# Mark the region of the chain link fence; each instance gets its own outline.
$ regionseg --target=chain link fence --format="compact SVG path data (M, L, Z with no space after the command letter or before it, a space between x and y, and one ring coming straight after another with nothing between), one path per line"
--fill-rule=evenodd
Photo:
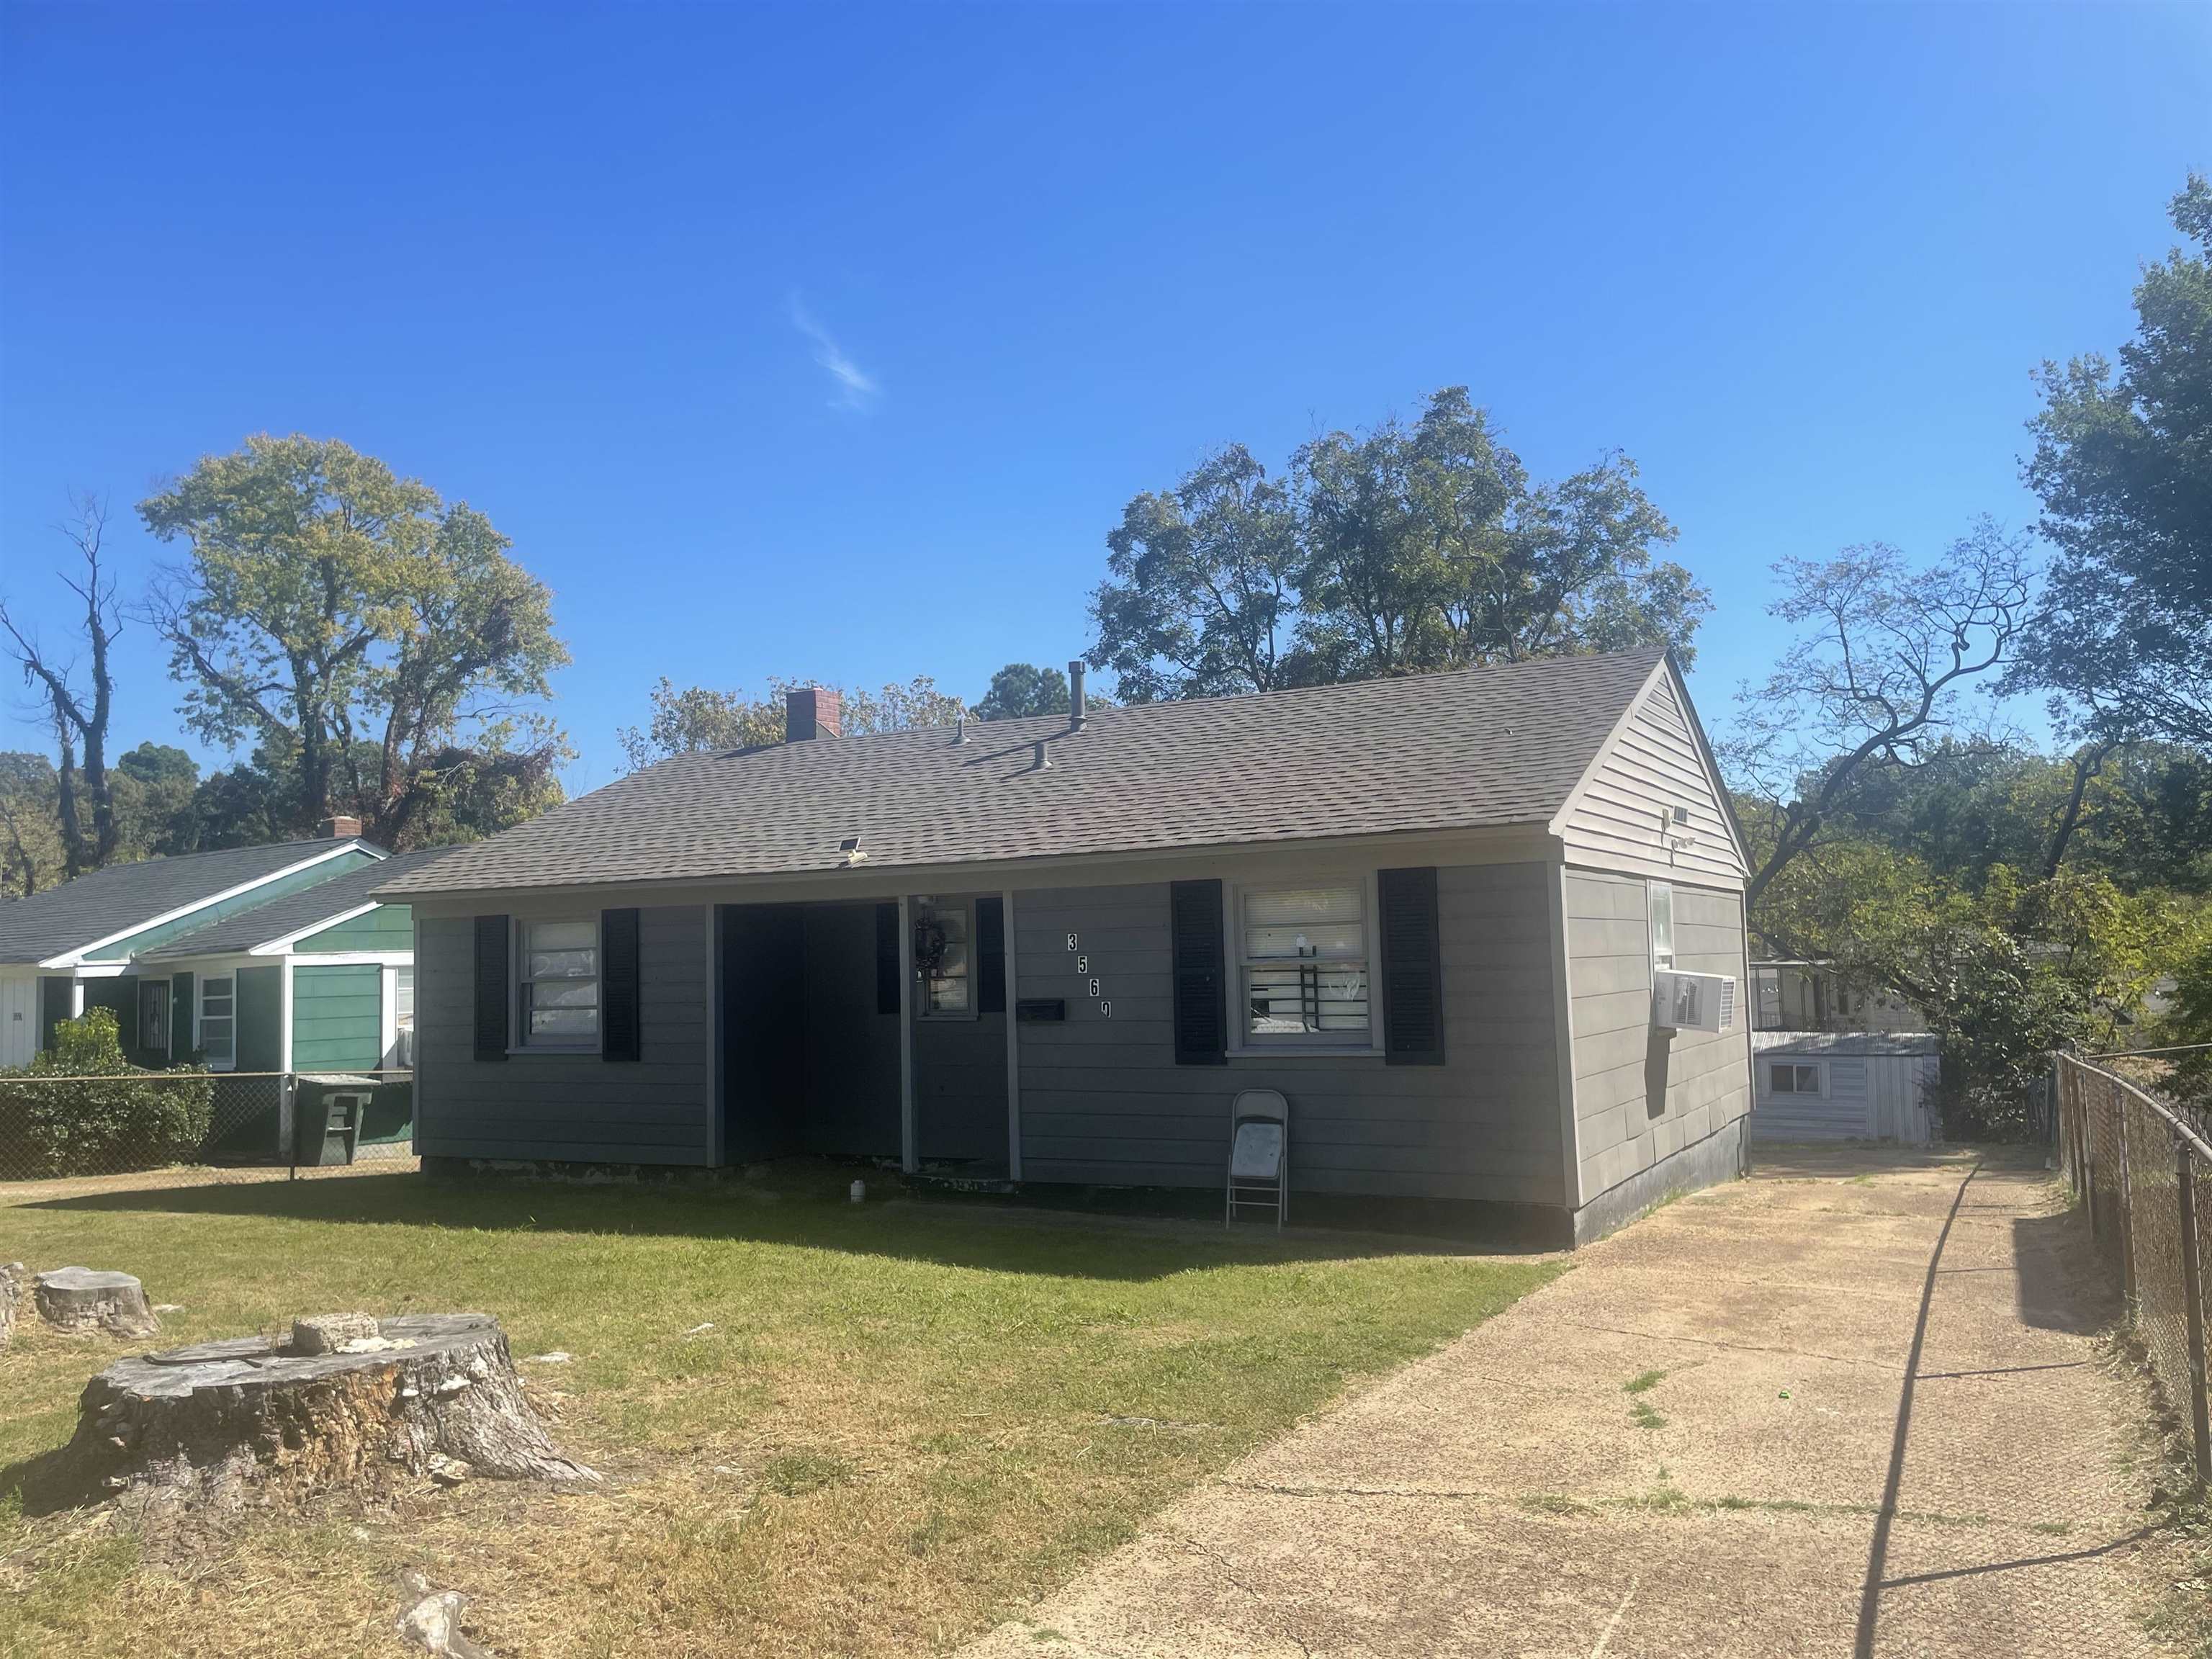
M2212 1227L2212 1144L2184 1114L2118 1073L2068 1054L2056 1057L2057 1141L2062 1170L2087 1212L2100 1258L2123 1287L2130 1322L2147 1354L2156 1384L2169 1409L2191 1425L2197 1480L2212 1480L2212 1402L2208 1401L2205 1341L2207 1319L2200 1241Z
M338 1073L137 1072L108 1076L17 1075L0 1077L0 1199L58 1192L295 1179L339 1174L414 1170L412 1071L378 1070Z

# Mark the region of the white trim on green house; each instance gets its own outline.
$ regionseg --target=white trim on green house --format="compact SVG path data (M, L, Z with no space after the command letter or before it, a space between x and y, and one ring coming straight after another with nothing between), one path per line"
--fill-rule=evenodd
M206 895L187 904L139 920L130 926L37 963L41 969L76 969L89 976L112 976L95 969L106 969L110 964L90 964L82 959L91 952L101 950L137 935L164 926L334 859L362 853L380 862L388 855L356 837L342 842L309 858L216 893ZM129 967L127 963L113 964L113 972L118 974Z

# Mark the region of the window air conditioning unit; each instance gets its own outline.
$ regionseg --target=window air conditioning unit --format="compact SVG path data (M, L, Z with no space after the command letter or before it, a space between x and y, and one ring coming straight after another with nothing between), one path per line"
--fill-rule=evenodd
M1652 1024L1662 1029L1723 1032L1734 1029L1737 981L1731 976L1662 969L1654 975Z

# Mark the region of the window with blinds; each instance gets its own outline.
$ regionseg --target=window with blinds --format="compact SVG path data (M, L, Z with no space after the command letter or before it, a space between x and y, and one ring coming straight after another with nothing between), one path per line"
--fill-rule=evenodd
M598 922L593 920L528 921L521 924L518 969L518 1009L520 1030L524 1047L591 1048L597 1043L599 1028L599 946Z
M1370 1036L1369 940L1365 884L1352 882L1340 884L1243 889L1238 944L1247 1043L1364 1043Z

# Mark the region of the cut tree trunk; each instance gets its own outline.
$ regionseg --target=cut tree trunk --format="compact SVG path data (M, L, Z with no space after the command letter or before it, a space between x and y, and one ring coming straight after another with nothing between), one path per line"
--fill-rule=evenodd
M498 1322L486 1315L466 1314L395 1316L326 1352L303 1352L331 1334L325 1322L299 1322L305 1345L249 1336L120 1360L88 1382L81 1400L79 1427L65 1454L73 1484L86 1498L119 1496L131 1504L182 1502L197 1508L228 1509L345 1483L386 1489L435 1477L446 1484L470 1474L596 1485L598 1474L561 1455L528 1401Z
M140 1280L130 1274L70 1266L36 1275L33 1297L40 1316L57 1329L66 1331L104 1331L115 1335L139 1338L157 1334L160 1323L149 1308Z

